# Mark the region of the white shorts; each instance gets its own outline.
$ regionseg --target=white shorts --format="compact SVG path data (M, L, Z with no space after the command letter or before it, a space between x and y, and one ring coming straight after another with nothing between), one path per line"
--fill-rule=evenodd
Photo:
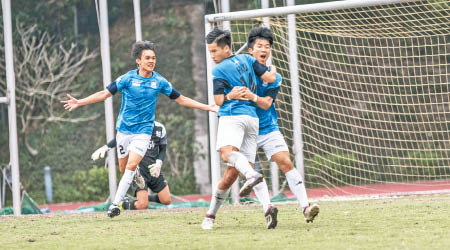
M116 135L116 145L118 156L118 158L124 158L129 155L128 154L130 150L131 151L138 154L143 158L145 154L150 143L151 137L151 135L145 134L128 134L122 133L118 131Z
M266 155L269 161L271 159L272 155L273 155L279 152L285 151L289 152L289 149L285 141L283 136L280 131L274 131L267 134L261 135L258 136L257 143L257 148L262 148Z
M237 148L241 153L245 155L249 162L255 163L257 145L256 144L258 135L259 125L259 120L258 118L245 115L241 115L239 116L223 116L219 118L218 130L217 135L216 150L219 151L221 147L228 146L232 146Z

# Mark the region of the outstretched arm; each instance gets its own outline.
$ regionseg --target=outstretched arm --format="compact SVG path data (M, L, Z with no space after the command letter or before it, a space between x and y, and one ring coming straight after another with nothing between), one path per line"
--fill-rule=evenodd
M178 98L174 99L179 105L191 108L196 109L207 111L209 111L217 113L218 111L218 106L214 105L216 104L207 105L196 101L188 97L186 97L182 95L181 94Z
M67 110L71 111L81 106L90 104L102 101L111 96L113 95L106 89L103 90L95 93L85 98L79 100L75 98L68 94L67 93L67 97L70 99L61 101L61 103L64 103L64 108Z

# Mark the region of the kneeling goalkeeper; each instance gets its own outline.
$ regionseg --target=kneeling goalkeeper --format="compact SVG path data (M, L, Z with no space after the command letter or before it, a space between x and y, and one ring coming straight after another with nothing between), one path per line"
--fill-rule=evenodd
M125 199L118 205L122 209L129 209L133 210L138 209L148 209L148 201L169 205L171 202L171 197L168 184L161 172L161 167L165 158L167 142L165 126L155 120L155 123L148 148L142 160L136 170L135 178L131 185L133 189L136 200L131 200ZM105 153L116 146L116 139L114 139L95 151L91 157L94 160L104 157ZM148 189L157 194L148 195ZM125 169L120 169L120 172L124 172Z

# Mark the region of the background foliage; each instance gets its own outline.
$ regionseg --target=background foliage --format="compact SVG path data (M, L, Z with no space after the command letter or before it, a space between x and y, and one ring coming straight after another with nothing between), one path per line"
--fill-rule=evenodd
M24 148L23 142L19 146L20 173L22 185L38 204L46 203L44 188L44 166L51 166L53 185L53 202L105 200L109 195L107 170L103 168L104 160L94 162L89 158L92 152L105 143L104 107L102 102L70 112L69 118L98 114L99 118L91 121L78 123L50 123L41 127L26 137L30 145L39 149L39 155L31 156ZM17 20L28 26L37 24L39 32L45 31L55 37L55 41L63 41L68 44L77 43L80 47L99 52L96 58L89 61L86 67L74 80L74 84L81 84L85 91L76 97L84 97L103 88L98 26L94 1L74 0L32 2L24 0L12 1L13 28ZM156 70L168 79L183 95L195 98L194 83L192 79L191 50L190 45L191 29L184 5L195 4L203 5L203 1L159 1L141 0L142 26L143 38L156 43L157 63ZM181 107L165 96L160 96L157 108L157 120L164 123L168 132L168 158L164 165L163 171L170 184L171 191L175 194L197 193L193 171L193 162L196 155L196 146L193 142L194 116L192 110ZM131 55L131 45L135 40L133 10L133 5L126 1L113 0L108 2L112 80L136 67ZM0 111L2 136L0 138L0 164L5 166L9 161L7 106L1 104ZM121 95L113 96L114 115L117 116L121 103ZM7 205L11 204L9 190L7 196ZM75 12L77 17L75 26Z

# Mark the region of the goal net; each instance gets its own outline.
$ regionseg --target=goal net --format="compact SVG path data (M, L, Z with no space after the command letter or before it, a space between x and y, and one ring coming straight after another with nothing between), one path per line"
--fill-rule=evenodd
M318 4L310 7L308 11L295 13L295 25L298 77L301 108L293 110L289 49L288 20L286 15L270 15L268 23L275 36L272 52L272 62L283 77L283 84L276 101L280 128L291 150L294 144L292 116L294 112L300 113L303 163L306 185L310 192L316 190L328 195L346 195L443 190L450 188L450 64L450 0L434 0L428 1L393 1L389 4L313 11L313 6L326 6ZM240 20L230 20L234 51L245 45L249 30L263 24L263 17L244 19L234 14ZM266 177L270 176L268 160L259 152L260 165ZM285 176L280 174L280 184Z

